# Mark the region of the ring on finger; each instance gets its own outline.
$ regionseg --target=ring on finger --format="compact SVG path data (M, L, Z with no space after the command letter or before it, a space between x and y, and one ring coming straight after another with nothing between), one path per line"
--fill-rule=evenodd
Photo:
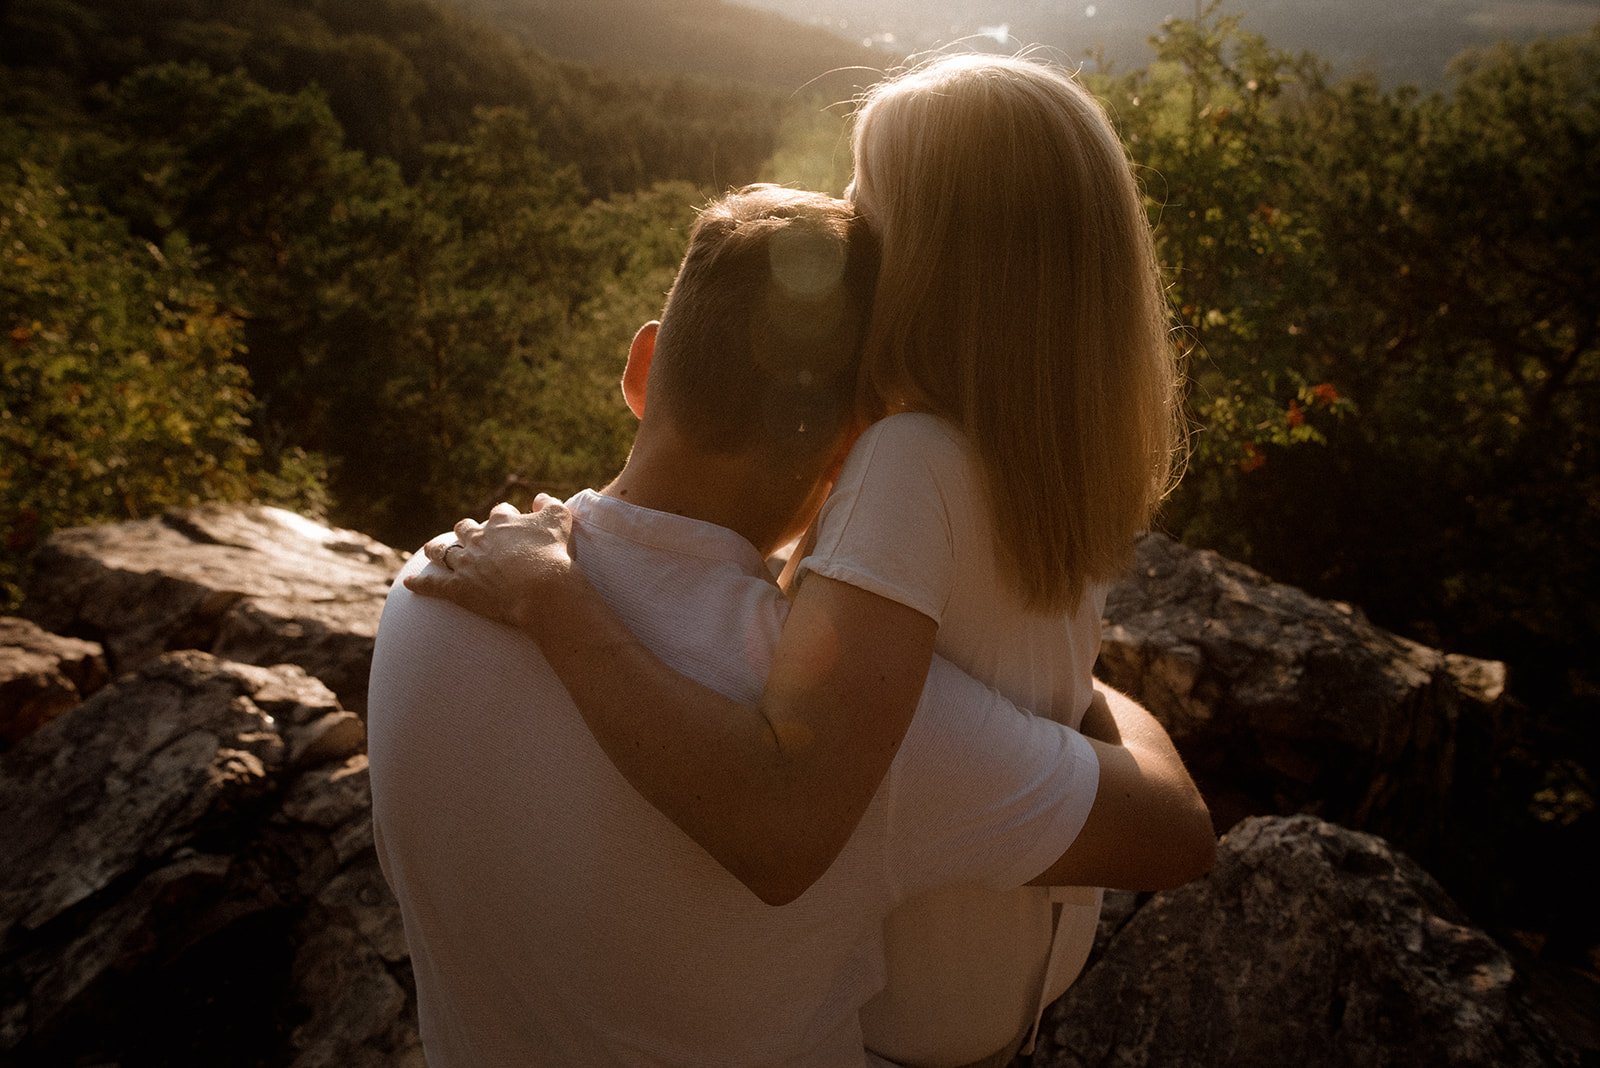
M445 546L441 554L440 561L441 565L448 570L454 570L449 559L449 554L451 550L460 548L460 545L455 542Z

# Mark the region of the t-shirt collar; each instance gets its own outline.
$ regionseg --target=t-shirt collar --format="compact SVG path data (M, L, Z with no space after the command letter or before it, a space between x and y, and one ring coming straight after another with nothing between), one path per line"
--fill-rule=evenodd
M581 523L646 546L731 565L750 575L771 578L763 556L747 539L731 530L705 521L639 506L618 498L604 496L591 489L585 489L565 503Z

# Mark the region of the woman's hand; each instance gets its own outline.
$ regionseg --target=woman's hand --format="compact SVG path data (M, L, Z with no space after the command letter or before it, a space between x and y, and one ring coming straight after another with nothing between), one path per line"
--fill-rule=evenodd
M538 611L539 604L564 584L583 580L576 574L571 548L571 513L557 499L542 493L535 500L532 511L524 514L506 502L495 506L484 524L466 518L457 523L453 533L439 536L424 545L424 554L437 567L408 577L404 584L415 593L444 598L476 613L539 636L538 621L547 614Z

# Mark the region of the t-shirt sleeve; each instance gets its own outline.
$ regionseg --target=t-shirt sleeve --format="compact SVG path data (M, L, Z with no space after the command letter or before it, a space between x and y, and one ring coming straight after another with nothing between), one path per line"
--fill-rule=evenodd
M814 572L903 604L940 622L950 597L958 567L957 551L963 540L952 524L966 511L960 498L973 492L966 453L956 432L933 416L917 413L893 415L869 427L853 448L827 501L819 514L817 543L798 568L801 576Z
M1003 890L1023 885L1053 864L1077 838L1096 799L1099 773L1098 760L1090 743L1078 732L1046 718L1025 713L991 689L936 656L917 713L886 784L888 876L896 895L902 899L939 886L962 882Z

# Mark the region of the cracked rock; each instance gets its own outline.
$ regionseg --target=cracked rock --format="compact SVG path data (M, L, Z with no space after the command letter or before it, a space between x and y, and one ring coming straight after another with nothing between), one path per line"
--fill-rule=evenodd
M1134 568L1109 594L1098 673L1142 702L1168 727L1223 828L1245 815L1308 812L1345 825L1382 834L1408 848L1426 851L1446 820L1463 743L1485 752L1496 749L1505 682L1504 664L1436 651L1372 625L1350 606L1319 600L1209 551L1191 549L1153 533L1140 539Z
M1382 840L1304 816L1246 819L1221 842L1214 872L1200 881L1155 896L1116 933L1100 960L1048 1011L1032 1064L1044 1068L1114 1064L1128 1068L1230 1065L1234 1068L1332 1068L1354 1065L1449 1065L1459 1068L1578 1064L1578 1058L1527 1005L1507 952L1466 920L1432 878Z
M0 617L0 751L27 736L45 723L78 704L107 681L107 669L101 648L97 643L51 634L29 621L14 617Z
M349 710L363 711L372 645L387 586L404 559L401 554L359 533L330 528L284 510L269 507L212 505L169 513L156 519L56 531L43 547L26 602L27 614L49 630L99 639L116 672L131 670L167 650L194 648L251 664L295 663L327 684Z

